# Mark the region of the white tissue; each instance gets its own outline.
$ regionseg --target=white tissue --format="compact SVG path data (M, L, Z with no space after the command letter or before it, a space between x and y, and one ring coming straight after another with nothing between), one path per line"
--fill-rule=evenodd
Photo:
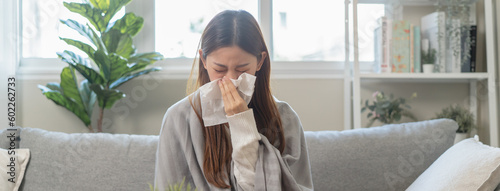
M218 81L222 79L216 79L200 87L200 97L202 112L202 116L205 126L211 126L226 123L228 122L224 108L224 104L221 92L218 83ZM254 90L256 77L248 73L244 73L239 76L237 80L231 79L237 90L239 94L245 101L248 105L251 100Z

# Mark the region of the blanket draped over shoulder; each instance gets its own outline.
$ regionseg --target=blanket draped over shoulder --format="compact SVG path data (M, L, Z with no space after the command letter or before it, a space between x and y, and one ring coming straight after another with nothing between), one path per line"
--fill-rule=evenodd
M194 186L199 190L243 190L239 187L233 172L235 163L231 162L231 171L230 178L227 183L230 183L231 188L225 189L218 188L206 181L203 171L204 139L201 123L191 105L188 96L175 104L168 109L164 117L159 139L156 162L155 177L155 187L162 191L171 184L180 183L185 177L185 183L189 183L192 187ZM284 190L288 191L299 190L313 190L311 174L308 154L302 126L298 117L294 110L285 102L280 101L275 98L281 117L284 131L286 146L282 155L261 133L261 139L259 142L258 157L255 170L255 175L254 190ZM198 102L199 90L192 94L194 102Z

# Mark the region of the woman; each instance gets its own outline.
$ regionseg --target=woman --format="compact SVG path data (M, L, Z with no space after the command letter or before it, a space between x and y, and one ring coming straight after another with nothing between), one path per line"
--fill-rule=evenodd
M170 184L180 183L183 179L200 190L313 190L308 155L303 130L298 117L288 104L273 97L270 91L270 61L268 51L258 24L251 14L245 11L224 11L215 16L208 24L201 37L198 64L194 63L191 78L198 65L198 73L194 92L168 109L163 120L157 154L155 176L155 187L162 190ZM218 83L223 100L227 123L210 126L205 126L201 110L212 111L214 108L203 108L200 99L200 87L210 82ZM248 105L239 94L237 89L230 79L236 79L244 73L255 75L255 89Z

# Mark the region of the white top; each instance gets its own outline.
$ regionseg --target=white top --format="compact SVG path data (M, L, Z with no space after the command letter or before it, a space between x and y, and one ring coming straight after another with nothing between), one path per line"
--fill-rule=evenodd
M254 190L255 168L258 155L259 140L261 139L260 135L258 132L255 120L252 109L251 108L246 111L235 114L231 116L227 116L229 126L232 145L233 149L232 154L232 159L234 163L234 174L236 179L243 190L247 191Z

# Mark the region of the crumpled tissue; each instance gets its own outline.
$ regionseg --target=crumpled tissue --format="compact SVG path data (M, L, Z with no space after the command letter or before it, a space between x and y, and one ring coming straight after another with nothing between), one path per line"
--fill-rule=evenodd
M203 121L205 126L211 126L226 123L228 122L224 108L224 104L221 92L218 83L220 79L216 79L200 87L200 98L202 111L202 115ZM255 76L247 73L243 73L236 80L230 79L235 86L239 94L245 101L248 105L251 100L254 90L256 78Z

